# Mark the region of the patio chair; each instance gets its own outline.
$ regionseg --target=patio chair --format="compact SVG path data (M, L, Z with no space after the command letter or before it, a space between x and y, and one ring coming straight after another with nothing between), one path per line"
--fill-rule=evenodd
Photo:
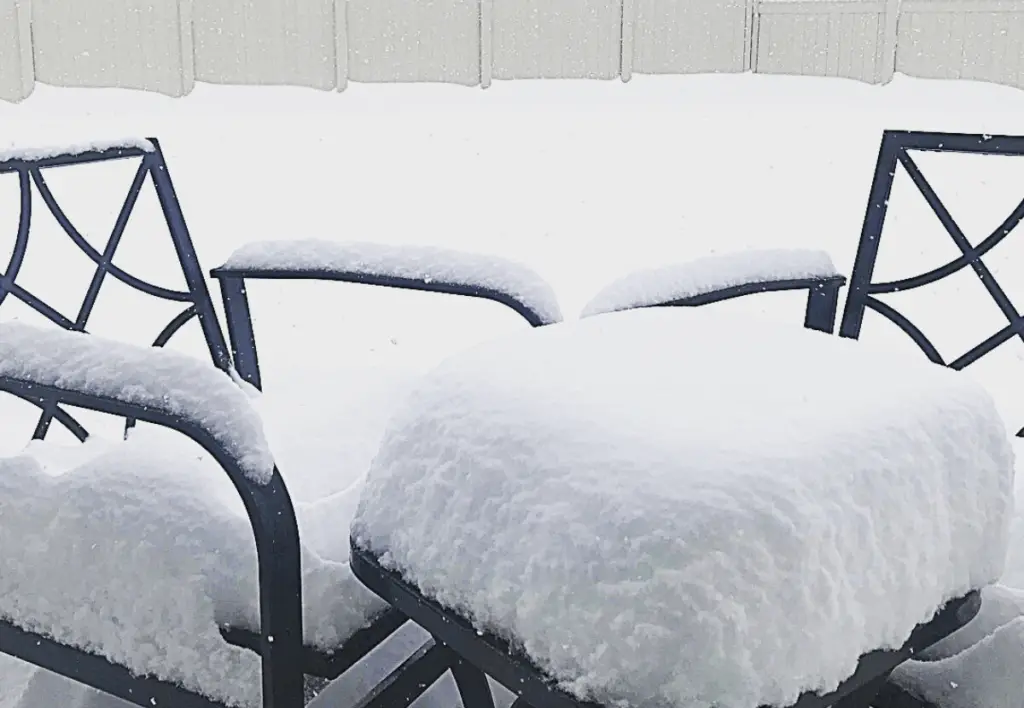
M155 650L144 632L132 641L110 636L109 628L80 626L37 603L25 609L12 594L0 601L0 650L140 706L173 705L183 708L248 704L262 694L262 706L302 706L306 679L330 680L338 677L399 632L408 619L366 595L347 610L346 633L303 638L303 610L309 618L311 601L335 602L322 587L311 597L306 550L300 545L295 511L283 478L276 468L264 470L266 478L254 479L237 453L204 422L165 402L191 386L197 402L205 384L208 395L227 384L234 363L222 331L157 139L56 149L28 150L1 156L0 173L15 173L20 192L20 217L10 262L0 277L0 302L17 299L62 329L81 334L49 340L32 338L47 334L13 324L3 326L0 389L36 405L41 412L32 437L42 440L55 420L83 442L90 433L67 406L125 417L127 429L140 420L169 428L200 444L225 472L244 504L259 563L250 580L257 603L242 623L224 623L217 629L223 640L205 638L212 656L178 657L178 663L161 661L160 652L176 649L172 639ZM117 350L115 343L84 336L102 286L113 278L153 298L182 303L184 309L163 328L154 329L152 343L161 348L192 319L198 320L213 366L155 351ZM35 196L48 209L69 239L97 266L76 316L70 318L17 282L29 248ZM134 179L102 251L93 247L62 209L45 179L49 170L104 162L138 161ZM146 181L151 179L187 287L174 291L139 278L115 265L118 246ZM361 699L360 706L406 706L450 669L458 685L473 691L475 676L463 670L461 660L430 640L416 642L406 659ZM508 305L535 326L558 316L557 309L536 311L512 294L478 288L469 271L462 271L468 280L421 280L419 288L488 298ZM231 692L232 683L185 673L188 662L242 662L243 677L253 673L240 650L258 657L256 684L243 695ZM147 509L145 500L115 492L106 498L98 491L96 504L131 507L133 512L161 521L160 508ZM238 361L242 374L258 386L255 341L248 339ZM0 580L9 591L31 583L32 568L6 566ZM19 368L34 347L62 353L37 367ZM149 400L145 392L125 395L133 380L150 391L169 386L166 400ZM431 250L435 271L451 258L474 263L472 255ZM153 381L153 372L163 367L184 367L181 381ZM235 295L231 288L239 281L223 274L229 315L238 325ZM93 373L75 379L74 363L78 350L94 366ZM91 616L118 622L117 611L103 606L101 597ZM163 466L179 464L176 459L159 459L164 450L140 451ZM117 459L109 456L81 460L84 468ZM109 378L96 384L100 369L124 382L122 388ZM24 543L9 529L0 535L5 543ZM0 505L20 503L9 486ZM70 546L67 551L89 559L89 550ZM14 471L0 485L18 485ZM196 653L203 644L186 645L182 651ZM234 536L244 556L246 539ZM240 427L256 425L245 414ZM235 341L241 336L237 325L230 333ZM46 566L45 553L32 562ZM372 270L362 272L372 282Z
M0 325L0 388L41 409L32 438L44 439L55 420L81 441L91 440L88 429L68 407L122 417L128 429L140 421L171 429L206 452L133 433L125 443L81 452L50 487L46 461L29 454L2 460L0 507L6 510L0 546L6 569L0 576L0 651L141 706L164 705L193 708L262 704L266 708L297 708L308 698L307 679L334 680L397 636L409 617L366 591L349 575L348 559L323 560L299 538L300 520L288 489L306 470L278 470L250 406L228 373L260 388L262 384L245 282L254 279L328 279L457 294L496 301L514 310L535 328L561 319L548 285L530 271L491 259L433 249L387 249L366 244L274 243L246 246L213 274L221 284L232 347L224 339L158 140L147 139L52 150L27 150L1 156L0 173L17 176L21 210L11 260L0 278L0 300L18 300L66 332L41 330L16 323ZM77 313L72 318L20 284L18 277L29 247L36 194L70 240L97 266ZM135 177L102 250L93 246L62 209L45 179L51 169L137 159ZM406 706L450 670L466 706L487 705L491 696L483 674L442 642L428 638L408 648L408 657L359 700L358 706ZM146 181L152 181L186 287L176 291L145 281L115 265L118 246ZM111 278L154 298L183 304L183 310L164 326L153 329L151 350L86 335L99 292ZM816 311L832 309L842 279L833 273L813 274L802 284L776 273L784 288L807 287ZM197 320L213 366L161 349L193 319ZM700 291L702 301L774 288L772 274L749 273ZM241 517L225 513L212 482L223 476L244 506ZM153 557L152 575L136 586L117 576L119 566ZM83 588L63 582L73 567L91 573ZM182 598L210 603L196 617ZM118 522L128 524L122 537L112 532Z
M851 279L849 292L838 333L843 338L860 339L866 314L870 310L904 332L930 361L958 370L968 368L1008 343L1024 341L1024 318L991 267L983 260L1018 230L1024 217L1024 195L992 231L979 238L970 237L954 216L914 156L922 153L1014 157L1024 157L1024 137L903 131L886 131L882 138ZM922 328L897 308L887 296L920 289L940 282L970 268L1007 324L962 353L946 357ZM901 172L906 175L960 255L946 263L919 274L886 281L877 280L875 272L883 237L895 180ZM932 675L932 668L923 662L933 660L926 655L904 665L896 679L883 689L884 704L893 708L936 708L935 704L918 695L923 691L922 680ZM978 313L953 299L947 305L951 319L961 315L975 317ZM904 231L887 236L887 242L910 237L923 244L921 235ZM1024 439L1024 428L1020 428L1016 436ZM1010 420L1014 428L1020 423Z

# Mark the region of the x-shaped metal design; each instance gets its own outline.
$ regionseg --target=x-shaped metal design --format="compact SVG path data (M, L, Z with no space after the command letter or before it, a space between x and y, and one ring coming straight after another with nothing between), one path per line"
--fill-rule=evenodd
M972 246L965 235L909 153L910 150L1024 156L1024 137L897 132L886 132L883 138L840 331L840 336L855 338L859 336L865 310L874 310L891 321L907 334L933 362L959 369L970 365L1015 336L1024 341L1024 319L981 258L1006 238L1024 219L1024 198L999 226L976 246ZM925 334L900 312L874 296L918 288L938 281L966 267L971 267L1007 321L1007 325L950 362L946 362ZM871 282L897 165L901 164L961 253L959 257L926 273L895 281L876 283ZM1024 428L1018 434L1024 437Z

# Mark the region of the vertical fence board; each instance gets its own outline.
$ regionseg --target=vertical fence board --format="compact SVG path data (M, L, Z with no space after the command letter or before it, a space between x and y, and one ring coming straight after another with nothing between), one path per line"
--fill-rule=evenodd
M335 89L338 83L334 0L194 0L193 28L196 78L205 82L235 84L294 85L323 89Z
M35 74L36 80L60 86L79 87L115 87L151 90L174 96L185 95L192 87L187 71L191 49L191 28L182 27L181 0L33 0L31 17Z
M419 0L348 0L348 16L349 76L352 81L375 82L408 82L429 81L476 85L480 80L480 0L434 0L430 3Z
M27 0L0 0L0 100L19 101L29 96L34 88L34 75L32 59L31 34L29 20L30 7Z
M592 78L609 79L619 76L621 57L622 0L501 0L493 4L493 77L503 79L534 78Z
M742 72L748 68L752 15L747 0L636 0L633 72L652 74L680 74L718 72Z

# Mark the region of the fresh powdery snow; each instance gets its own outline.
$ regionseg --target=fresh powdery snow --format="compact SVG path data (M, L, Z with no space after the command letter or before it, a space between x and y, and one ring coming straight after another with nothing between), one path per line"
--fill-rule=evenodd
M149 139L133 137L110 140L100 140L45 147L16 147L0 148L0 163L17 160L30 161L36 161L64 155L78 155L89 152L100 151L119 148L132 148L141 150L145 152L155 152L155 146Z
M179 353L158 348L136 346L81 333L35 327L18 322L2 322L0 326L0 375L36 385L55 386L90 395L101 396L192 421L200 425L238 462L242 472L254 482L264 484L272 478L274 463L262 429L260 418L241 389L226 375L205 362Z
M256 550L248 520L237 506L226 503L223 471L185 446L165 439L142 436L137 440L108 444L94 443L91 458L68 470L47 466L45 449L0 461L0 548L5 565L0 577L0 615L26 628L99 653L134 670L172 681L230 705L258 706L261 685L258 656L223 642L217 627L226 625L259 630ZM385 607L352 577L346 560L325 560L304 546L302 564L305 635L307 643L327 650L336 646ZM340 508L355 506L341 495L334 501Z
M414 280L452 284L463 284L505 294L535 312L544 324L560 321L562 317L558 300L551 286L539 275L527 266L497 257L425 246L394 245L366 242L307 241L271 241L250 243L236 250L221 267L226 270L250 270L277 269L297 271L306 270L381 275Z
M227 645L217 631L224 624L259 631L255 543L238 495L219 466L187 439L168 430L141 425L125 442L91 439L84 445L64 446L51 442L34 442L19 456L0 460L0 555L5 561L0 577L0 616L119 661L137 672L158 675L233 706L257 706L260 694L259 660L256 654ZM348 526L357 504L365 472L377 448L385 422L416 372L393 368L332 367L330 372L297 368L252 401L262 417L273 454L295 500L301 539L305 643L329 651L366 624L386 606L355 579L348 566ZM409 649L418 636L408 634L375 654L380 662ZM232 382L208 365L212 378L185 370L217 398L219 382ZM53 691L52 680L44 676L34 679L18 708L32 708L33 691ZM121 379L147 380L128 357L121 369ZM356 683L346 687L354 698L370 687ZM2 325L0 347L8 347L9 326Z
M376 552L428 594L514 641L564 688L600 703L733 708L791 704L802 691L829 691L851 674L861 653L900 645L946 601L1000 578L1013 502L1014 457L1007 430L989 395L967 375L921 361L887 357L846 339L697 309L654 309L604 315L507 337L453 356L419 381L408 401L392 418L373 463L353 526L355 542Z
M893 674L893 680L914 695L924 698L942 708L1021 708L1024 701L1024 575L1024 474L1018 474L1016 481L1016 512L1011 527L1006 570L998 585L989 586L982 591L983 604L977 617L965 627L899 667ZM1016 440L1018 469L1024 468L1024 441Z
M583 309L582 317L634 308L663 304L735 286L785 280L834 278L840 276L829 255L825 251L802 249L757 249L706 257L683 263L637 271L611 283L595 295Z

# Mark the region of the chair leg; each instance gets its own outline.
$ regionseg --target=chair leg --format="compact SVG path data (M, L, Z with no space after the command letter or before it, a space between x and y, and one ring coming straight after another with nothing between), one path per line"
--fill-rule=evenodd
M463 708L494 708L493 696L485 674L481 671L462 660L458 658L451 668L462 702Z
M833 708L872 708L875 697L888 680L889 676L887 673L874 679L858 689L845 696L833 704Z
M874 708L938 708L933 704L916 697L892 682L887 682L880 690L873 703Z

